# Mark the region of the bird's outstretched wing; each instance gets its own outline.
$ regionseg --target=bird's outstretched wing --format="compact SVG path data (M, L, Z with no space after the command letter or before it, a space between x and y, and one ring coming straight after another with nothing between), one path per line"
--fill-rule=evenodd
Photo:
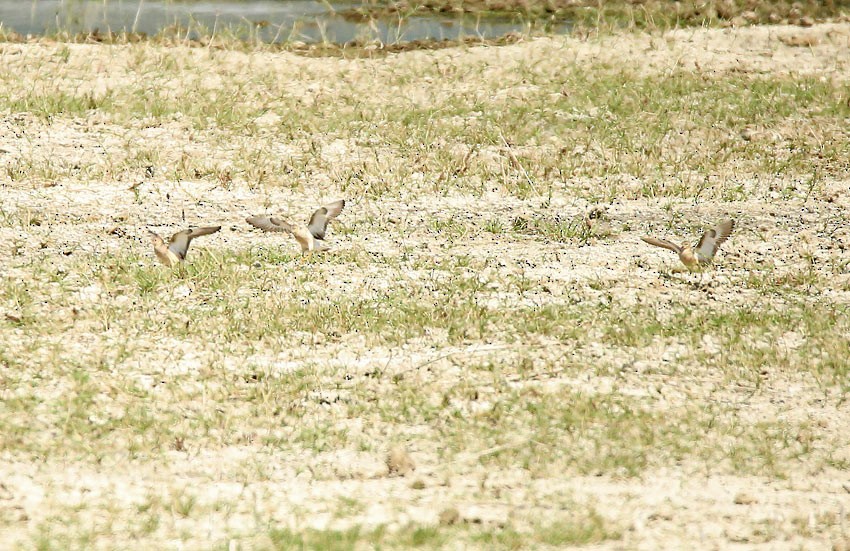
M190 239L218 232L221 228L221 226L212 226L208 227L204 227L196 228L191 229Z
M192 230L184 230L173 234L168 245L168 249L181 259L185 259L191 239L190 238Z
M678 254L682 252L682 247L679 246L671 242L666 240L649 237L641 237L642 241L652 245L668 249Z
M221 226L205 227L183 230L172 235L168 247L169 250L181 259L185 259L189 246L190 242L197 237L214 233L220 230Z
M264 231L271 232L284 232L291 233L292 229L291 225L287 222L273 217L253 216L247 218L246 221L253 226Z
M700 262L711 262L720 246L728 239L734 227L734 219L728 219L722 221L715 227L706 231L701 238L696 248L695 253Z
M328 222L336 218L341 212L345 205L344 198L317 209L312 215L308 224L308 229L313 236L317 239L323 240L324 238Z

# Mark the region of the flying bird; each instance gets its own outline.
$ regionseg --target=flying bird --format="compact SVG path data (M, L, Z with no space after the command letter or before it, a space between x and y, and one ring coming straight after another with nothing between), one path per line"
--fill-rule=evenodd
M649 244L667 249L677 253L683 264L690 270L696 270L711 264L716 253L720 246L725 242L732 232L735 223L733 219L722 220L717 226L706 231L700 239L695 249L686 243L680 246L666 240L649 237L641 237L643 241Z
M267 232L286 232L292 234L300 245L302 252L318 250L319 251L327 250L328 246L323 243L328 223L339 215L345 205L345 201L341 199L317 209L312 215L306 226L296 225L284 220L275 217L255 216L249 217L245 220L253 226Z
M167 266L172 267L185 260L188 249L191 242L194 238L214 233L219 231L222 226L216 226L212 227L204 227L184 230L173 234L167 246L162 237L149 230L150 238L153 244L155 253L160 262Z

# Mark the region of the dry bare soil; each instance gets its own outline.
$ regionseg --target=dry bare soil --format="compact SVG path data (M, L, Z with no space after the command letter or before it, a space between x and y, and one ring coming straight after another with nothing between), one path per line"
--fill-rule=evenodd
M283 52L128 45L0 44L0 542L23 549L553 548L581 546L597 549L846 549L850 508L850 379L850 251L850 24L824 24L805 29L788 26L533 39L502 47L465 47L364 59L306 58ZM304 220L318 204L342 197L349 202L327 237L333 252L302 258L288 235L260 234L243 222L247 215L268 212ZM702 230L728 215L738 223L712 271L681 273L673 253L641 243L643 234L695 241ZM146 234L221 223L220 233L194 241L185 266L173 271L157 264Z

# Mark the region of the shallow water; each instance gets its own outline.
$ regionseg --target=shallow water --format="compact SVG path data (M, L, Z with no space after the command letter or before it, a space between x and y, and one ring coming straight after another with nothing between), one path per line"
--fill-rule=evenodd
M176 25L188 30L190 38L227 30L242 37L269 42L296 40L307 42L327 41L337 43L345 43L356 39L377 40L388 44L413 40L440 39L456 39L466 37L496 38L514 31L528 31L528 21L506 17L479 17L454 14L431 14L401 19L397 18L361 22L344 17L344 12L356 7L356 3L305 0L213 1L189 2L158 0L34 0L27 2L0 0L0 21L5 29L28 35L50 34L59 30L77 33L97 30L101 32L136 32L154 35L166 28ZM564 32L567 28L566 23L558 23L551 31Z

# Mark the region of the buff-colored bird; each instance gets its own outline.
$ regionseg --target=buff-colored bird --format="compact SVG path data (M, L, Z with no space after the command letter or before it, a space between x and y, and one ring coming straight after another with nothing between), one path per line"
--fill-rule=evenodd
M167 246L161 236L151 231L149 232L151 240L153 244L155 253L160 262L167 266L172 267L185 260L188 249L191 242L194 238L214 233L219 231L221 226L205 227L184 230L173 234Z
M725 242L730 235L734 227L734 219L728 219L722 221L715 227L706 231L694 249L686 243L680 246L666 240L649 237L641 237L643 241L649 244L667 249L677 253L683 264L690 270L698 270L712 263L715 255L720 246Z
M324 239L328 223L340 214L345 204L345 200L339 200L322 207L314 212L306 226L297 225L275 217L259 216L248 217L246 221L253 226L267 232L284 232L292 234L300 245L302 252L318 250L319 251L327 250L328 246L324 243Z

